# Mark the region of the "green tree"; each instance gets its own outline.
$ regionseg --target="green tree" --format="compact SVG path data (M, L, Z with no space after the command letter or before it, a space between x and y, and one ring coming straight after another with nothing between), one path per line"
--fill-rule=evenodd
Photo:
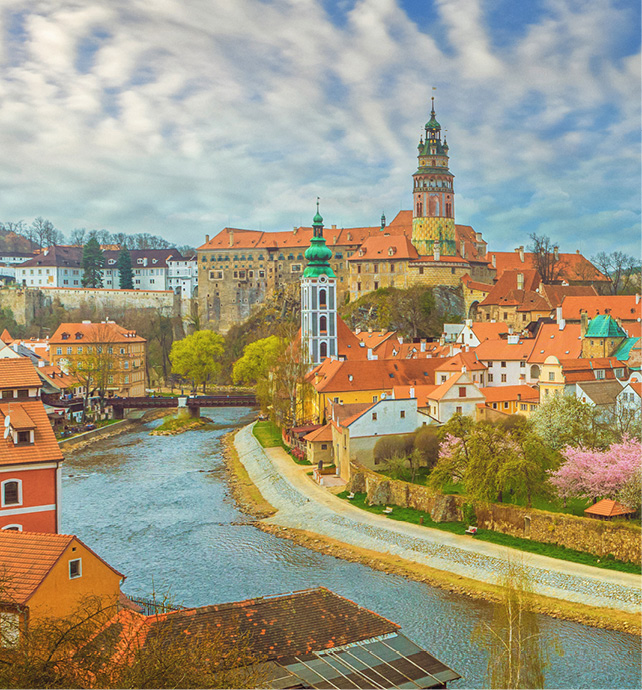
M601 414L595 405L583 402L574 395L555 396L542 404L531 417L535 431L547 445L555 450L560 450L567 446L580 447L587 449L603 449L609 446L613 441L617 441L617 430L605 423L600 418Z
M481 621L475 628L472 638L488 655L487 674L485 686L491 688L522 689L543 688L551 651L562 655L563 651L555 640L546 640L540 631L538 617L534 609L531 580L523 565L508 561L501 581L502 589L499 602L495 603L492 621Z
M287 340L273 335L256 341L245 346L242 357L233 364L232 379L234 383L244 383L250 385L255 384L266 377L287 345Z
M466 469L464 480L467 494L478 499L502 502L504 492L506 488L506 476L502 469L508 464L514 461L518 451L511 437L501 428L483 422L475 425L469 441L469 459Z
M82 283L83 287L98 288L102 287L102 269L105 263L105 259L104 254L95 236L92 236L84 246L83 251L82 264L83 272Z
M464 482L470 456L470 440L474 425L473 419L459 414L454 414L440 430L441 440L438 458L429 477L429 485L436 489L440 489L450 482Z
M119 271L120 283L120 289L134 289L133 280L133 273L131 261L131 257L129 251L126 247L123 247L120 252L117 261L116 267Z
M173 342L169 357L173 372L185 378L191 379L195 386L202 385L204 393L208 382L217 376L221 367L220 360L224 352L224 340L222 336L209 330L195 332L179 341Z

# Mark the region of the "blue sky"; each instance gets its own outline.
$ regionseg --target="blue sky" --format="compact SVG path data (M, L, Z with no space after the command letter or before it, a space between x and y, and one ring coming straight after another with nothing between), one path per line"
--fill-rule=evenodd
M638 0L433 0L62 0L5 0L0 11L0 220L28 220L42 214L67 233L75 227L158 233L177 243L199 245L226 225L277 231L310 222L318 194L326 223L347 226L376 225L383 210L390 219L401 208L411 208L411 182L419 134L429 115L430 95L436 94L438 119L448 134L456 194L456 221L482 231L492 250L512 250L535 232L549 235L568 251L580 248L586 255L618 249L640 253L640 9Z

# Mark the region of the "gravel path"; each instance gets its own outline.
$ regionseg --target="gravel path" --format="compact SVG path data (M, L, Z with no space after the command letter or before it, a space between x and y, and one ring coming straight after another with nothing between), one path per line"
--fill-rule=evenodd
M306 473L312 467L296 465L282 448L263 449L253 435L249 424L237 433L235 443L241 461L264 497L278 512L264 522L282 526L306 530L366 549L395 555L405 559L481 581L496 582L507 566L508 555L519 558L529 570L537 592L547 596L638 613L642 601L641 578L637 575L601 569L505 548L468 537L392 520L359 509L338 498L311 480Z

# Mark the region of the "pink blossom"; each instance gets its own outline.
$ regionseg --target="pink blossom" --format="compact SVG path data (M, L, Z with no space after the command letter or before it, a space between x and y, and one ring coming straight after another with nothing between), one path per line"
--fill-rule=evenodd
M563 466L551 475L551 482L556 488L560 496L582 496L592 498L614 498L640 469L642 464L642 447L639 441L626 438L620 443L611 445L606 451L567 447L562 454L565 459Z

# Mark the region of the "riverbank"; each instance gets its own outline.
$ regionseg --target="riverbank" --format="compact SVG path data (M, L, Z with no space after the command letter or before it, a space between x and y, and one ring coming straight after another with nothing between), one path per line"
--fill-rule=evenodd
M487 601L498 601L500 590L498 586L486 581L470 578L458 573L436 568L401 557L392 553L386 553L347 543L320 532L300 529L290 525L274 524L274 520L270 523L263 521L255 523L257 527L278 537L290 539L307 548L339 558L360 563L387 573L392 573L455 593ZM534 598L537 611L550 616L573 621L600 628L632 633L640 635L642 631L639 614L602 606L590 606L585 603L536 594ZM262 512L258 505L271 506L273 516L278 514L261 493L259 487L249 488L248 483L252 481L246 467L240 461L238 453L238 431L234 438L234 448L235 460L229 462L228 466L233 474L243 468L242 480L237 477L238 484L243 488L238 489L239 503L245 511L258 516ZM258 496L259 503L253 509L250 504ZM232 446L231 433L228 437L228 446ZM251 453L246 449L242 454L243 458ZM259 450L268 457L263 448ZM520 554L516 552L514 557L519 558ZM273 454L278 449L270 449Z
M111 425L90 431L71 438L59 441L59 444L65 456L70 455L93 444L135 429L139 427L142 423L151 421L167 415L166 409L154 409L146 411L139 419L126 419Z

